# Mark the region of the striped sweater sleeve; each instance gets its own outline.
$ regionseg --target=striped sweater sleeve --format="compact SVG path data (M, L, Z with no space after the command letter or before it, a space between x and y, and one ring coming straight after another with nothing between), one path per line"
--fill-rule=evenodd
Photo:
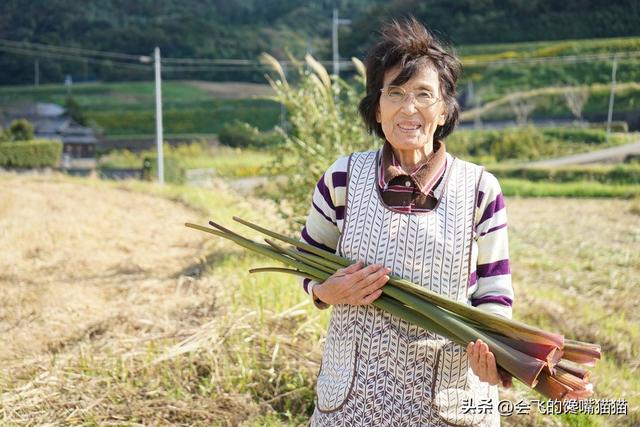
M512 314L512 304L514 295L511 280L507 227L507 217L503 194L496 178L491 174L485 171L480 182L476 209L474 241L472 259L477 259L477 263L472 264L468 294L472 305L495 314L510 318Z
M327 251L335 252L340 234L343 226L345 210L347 181L348 157L342 157L332 164L319 180L313 192L312 201L306 223L301 233L301 240L309 244ZM303 290L312 297L312 287L318 283L308 279L302 279ZM323 309L329 307L325 304L314 300L316 307Z

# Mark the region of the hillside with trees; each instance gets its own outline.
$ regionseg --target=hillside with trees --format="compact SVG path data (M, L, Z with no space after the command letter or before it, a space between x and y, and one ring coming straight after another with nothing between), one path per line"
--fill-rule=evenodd
M19 0L5 0L0 5L0 39L125 53L137 55L149 54L155 46L161 46L163 57L184 58L246 59L255 60L260 53L265 51L284 59L287 51L300 58L307 52L321 59L331 58L331 13L334 6L339 8L341 17L352 19L351 25L340 26L340 48L342 57L362 56L374 31L382 21L412 13L457 45L527 41L615 37L640 35L640 2L636 0L611 1L593 0L574 0L565 2L508 0L437 0L426 2L415 0L396 0L389 2L378 0L307 1L299 0L242 0L231 2L216 0L167 0L128 2L121 0L89 0L80 4L66 0L33 0L27 6ZM61 82L67 74L72 74L74 81L89 80L141 80L149 78L147 72L103 62L99 64L39 57L40 82ZM5 46L0 49L0 85L34 82L34 58L15 47L9 49ZM176 79L194 78L201 79L263 81L263 71L227 68L199 72L197 76L177 72L168 77Z

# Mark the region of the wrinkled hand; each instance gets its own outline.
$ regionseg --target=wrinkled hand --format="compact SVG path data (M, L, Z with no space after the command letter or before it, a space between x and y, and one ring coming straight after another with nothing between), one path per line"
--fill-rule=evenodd
M324 282L313 287L313 292L322 302L333 305L340 304L363 305L370 304L382 294L381 288L388 282L390 269L378 264L374 264L363 268L362 260L358 262L337 271Z
M467 347L467 352L470 366L474 373L482 381L494 385L500 384L507 389L512 386L512 376L508 373L498 368L493 354L482 340L479 339L474 342L470 342Z

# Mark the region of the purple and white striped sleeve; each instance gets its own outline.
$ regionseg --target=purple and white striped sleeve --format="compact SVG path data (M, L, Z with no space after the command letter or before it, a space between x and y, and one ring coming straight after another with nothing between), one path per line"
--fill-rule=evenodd
M495 314L510 318L512 317L512 306L514 295L512 286L510 269L506 211L503 194L496 178L491 174L485 171L480 182L478 196L475 223L475 241L472 247L472 260L477 260L472 266L468 294L472 305Z
M335 162L322 176L315 187L309 212L305 226L301 233L301 240L309 244L327 251L335 252L343 224L346 200L348 157L342 157ZM302 279L303 290L313 298L312 289L317 282L307 279ZM313 300L317 308L328 308L326 304Z

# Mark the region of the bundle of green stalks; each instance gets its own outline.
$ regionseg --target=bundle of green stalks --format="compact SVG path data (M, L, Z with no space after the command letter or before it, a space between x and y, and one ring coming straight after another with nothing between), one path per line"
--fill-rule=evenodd
M565 339L562 335L545 331L514 320L491 314L466 304L448 298L396 276L391 275L381 295L373 305L411 323L436 333L464 347L470 342L480 339L486 343L495 357L498 367L550 399L561 399L570 392L592 391L592 385L589 381L589 373L584 367L592 367L601 356L599 345ZM187 223L186 226L230 240L243 247L281 262L289 268L255 268L250 272L279 272L297 275L321 282L327 279L338 270L351 265L353 261L269 230L234 216L234 220L271 238L265 238L265 244L248 239L212 221L208 222L213 228Z

